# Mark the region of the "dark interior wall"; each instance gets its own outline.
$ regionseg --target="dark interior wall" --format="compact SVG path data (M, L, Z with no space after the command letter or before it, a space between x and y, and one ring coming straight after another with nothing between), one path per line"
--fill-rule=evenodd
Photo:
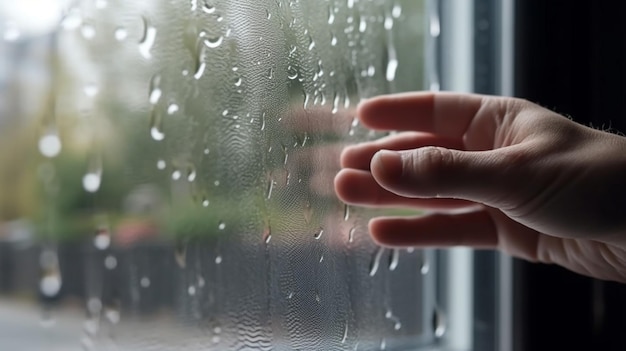
M626 132L626 1L517 0L515 16L515 66L515 94L566 115L583 124L622 133ZM515 336L516 350L626 350L626 285L596 281L566 271L558 267L516 262L515 309L517 314Z

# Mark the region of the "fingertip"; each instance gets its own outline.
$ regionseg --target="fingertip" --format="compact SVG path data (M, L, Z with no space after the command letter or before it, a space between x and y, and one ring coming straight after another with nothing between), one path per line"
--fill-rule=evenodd
M354 158L355 150L355 146L346 146L342 151L340 155L340 166L343 168L350 168L351 165Z
M387 150L379 150L372 158L370 166L371 171L374 178L381 185L395 182L402 176L403 170L403 161L400 153L398 152Z
M396 237L393 232L390 232L385 220L381 218L374 218L369 221L368 226L369 232L371 237L376 244L380 246L387 247L396 247L411 246L409 245L404 245L399 243Z
M334 179L334 184L335 192L339 199L345 202L351 202L354 197L356 196L355 191L358 191L353 186L355 179L357 176L354 172L354 170L348 169L341 169L336 175Z

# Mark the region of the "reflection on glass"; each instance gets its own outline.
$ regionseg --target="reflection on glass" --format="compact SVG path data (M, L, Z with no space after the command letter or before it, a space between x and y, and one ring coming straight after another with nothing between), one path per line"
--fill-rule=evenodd
M424 252L376 248L366 233L370 213L338 202L331 182L338 169L338 155L344 145L381 136L360 127L353 109L361 99L388 92L421 89L423 80L424 1L403 0L389 1L120 1L81 1L62 12L66 15L46 35L15 36L25 24L5 14L0 23L5 41L0 43L2 65L0 139L0 337L16 349L68 349L195 350L199 349L350 350L395 349L432 343L436 335L431 326L434 307L434 274Z

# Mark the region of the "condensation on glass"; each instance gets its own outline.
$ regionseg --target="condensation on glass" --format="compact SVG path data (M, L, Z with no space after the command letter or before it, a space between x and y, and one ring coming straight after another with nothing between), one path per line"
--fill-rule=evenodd
M432 344L446 328L435 304L435 268L427 253L417 250L390 250L377 247L367 235L367 221L375 212L349 207L337 200L332 187L340 150L346 145L382 136L358 126L354 108L361 99L385 93L421 89L424 85L424 36L427 31L425 1L405 0L265 0L233 1L189 0L166 1L92 0L75 3L56 14L45 8L29 8L21 18L11 18L11 5L3 5L1 55L2 64L0 137L0 338L14 349L159 350L390 350ZM46 14L58 17L50 32L27 31L40 24Z

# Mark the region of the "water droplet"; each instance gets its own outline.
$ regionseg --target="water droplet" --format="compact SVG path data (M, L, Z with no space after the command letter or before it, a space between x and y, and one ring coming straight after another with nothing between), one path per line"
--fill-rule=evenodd
M99 229L98 229L95 236L94 235L93 243L96 248L100 250L104 250L108 248L110 246L111 240L110 232L107 227L103 227Z
M223 36L219 36L217 37L212 37L204 39L203 42L207 48L215 48L219 47L222 43L224 39L224 37Z
M175 103L170 103L167 109L167 113L170 115L172 115L177 112L179 111L179 106Z
M351 9L352 7L353 9L354 5L355 0L347 0L347 7Z
M191 8L190 8L192 12L197 10L198 4L198 0L190 0L190 2Z
M297 78L298 76L298 72L293 66L289 65L287 68L287 75L288 79L293 80Z
M439 18L437 14L433 12L430 17L429 22L429 31L431 36L434 37L438 37L440 34L440 23Z
M165 161L161 159L157 161L157 169L162 170L164 170L166 167L166 161Z
M347 320L344 325L344 331L343 336L341 342L343 344L345 344L347 340L348 334L348 328L349 324Z
M182 241L178 241L175 248L174 255L175 260L177 264L180 268L185 268L186 266L186 261L187 243Z
M392 11L391 13L394 18L398 18L401 16L402 10L401 6L399 4L395 4L392 9Z
M203 277L199 276L197 277L198 287L200 287L201 288L205 286L205 279Z
M266 197L268 200L271 199L272 194L275 183L276 182L272 179L270 179L268 183L267 190L266 194L268 195Z
M389 260L389 265L388 267L390 271L394 271L397 267L399 262L399 253L400 253L399 249L395 248L391 250L391 254Z
M311 36L310 41L308 46L308 50L311 51L315 48L316 44L314 40L313 40Z
M100 299L96 297L92 297L87 300L87 310L92 314L99 314L102 309L102 303Z
M151 51L153 46L155 42L157 31L155 27L151 26L146 17L142 17L143 26L144 30L143 35L139 43L139 51L142 56L146 59L151 59L152 56Z
M272 239L272 228L270 224L268 222L268 224L263 232L263 236L265 244L269 244Z
M39 139L38 146L40 153L44 156L50 158L56 157L60 152L62 148L61 140L55 130L46 134Z
M396 71L398 66L398 62L397 59L390 59L387 65L386 74L386 81L391 82L395 80Z
M216 11L216 7L207 0L205 0L205 1L202 7L202 11L208 14L214 13Z
M128 32L125 28L119 27L115 30L114 35L114 36L117 41L121 41L125 40L128 36Z
M333 33L331 39L331 44L332 46L336 46L337 45L337 41L338 41L336 36Z
M203 151L204 155L208 155L210 153L210 149L209 148L205 148Z
M271 11L270 13L269 9L266 9L266 19L270 20L272 16Z
M202 206L204 207L208 207L210 205L210 201L208 199L204 199L202 202Z
M383 25L386 30L390 30L393 28L394 22L393 18L389 16L386 16Z
M92 25L83 23L83 25L81 27L81 35L82 35L84 39L89 40L93 39L95 37L96 33L95 27Z
M322 236L324 232L324 229L322 228L320 228L319 231L314 234L314 239L318 240L321 239Z
M367 23L366 19L362 17L360 20L359 25L359 32L364 33L366 31L367 27Z
M428 259L427 261L426 257L423 257L423 261L420 268L420 273L424 275L429 273L430 269L430 265Z
M344 213L343 217L344 221L347 221L349 219L350 215L350 208L348 204L344 204Z
M243 81L241 77L237 77L234 84L235 84L236 88L237 87L241 86Z
M120 319L120 314L119 310L112 308L107 308L105 312L105 316L108 321L112 324L114 325L119 323Z
M293 298L295 294L294 292L290 292L287 297L287 299L291 299Z
M354 227L350 229L348 236L348 242L351 243L354 241L354 235L356 231L356 227Z
M380 261L384 251L384 247L378 247L376 251L370 264L369 275L373 277L377 272L379 268L380 264Z
M101 183L101 173L99 172L89 172L83 176L82 181L83 188L88 192L94 193L98 191L100 187Z
M187 179L190 183L191 182L195 181L197 174L194 166L193 165L189 165L187 169Z
M330 6L328 9L328 24L333 24L335 20L335 15L333 10Z
M311 221L313 214L313 209L311 205L310 201L307 201L303 210L303 215L306 223L309 224Z
M190 296L194 296L196 293L196 289L193 285L188 287L187 291Z
M367 76L372 77L375 75L376 70L374 66L373 65L369 65L371 66L368 66L367 72Z
M438 308L436 308L433 314L433 318L432 321L433 325L433 329L435 337L440 338L445 334L447 327L447 323L446 318L443 312Z
M221 264L223 260L221 255L219 255L215 257L215 263L217 264Z
M173 180L178 180L180 179L182 175L180 171L179 170L175 170L172 172L172 176L171 176Z
M157 74L152 77L150 81L149 92L149 100L150 104L155 105L158 103L162 95L162 90L160 89L161 77L161 76Z
M148 288L150 286L151 282L149 278L147 277L142 277L140 280L140 286L144 288Z
M380 346L380 350L386 350L386 340L387 339L383 338L381 340Z
M224 222L220 222L218 225L218 229L220 230L224 230L226 226Z
M99 90L98 86L94 83L89 83L84 86L83 90L86 96L91 97L93 97L97 95L99 91Z
M104 265L108 270L112 270L116 268L117 266L117 260L115 256L109 255L105 258L104 263Z
M268 77L269 80L273 79L274 75L274 69L272 66L271 68L269 68L267 77Z
M162 125L161 127L162 121L161 115L158 111L154 110L153 110L151 115L151 119L150 134L153 140L157 141L161 141L164 140L165 136L164 132L162 130Z
M39 283L39 287L41 294L47 297L54 297L58 295L62 287L62 283L60 273L58 269L54 269L45 274L41 279Z

